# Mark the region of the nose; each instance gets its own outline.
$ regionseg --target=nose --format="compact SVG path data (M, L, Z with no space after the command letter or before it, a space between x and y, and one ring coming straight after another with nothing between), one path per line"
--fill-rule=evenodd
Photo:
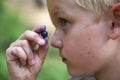
M51 45L56 48L60 48L58 49L62 48L63 44L62 43L62 34L60 33L61 32L56 30L51 40Z

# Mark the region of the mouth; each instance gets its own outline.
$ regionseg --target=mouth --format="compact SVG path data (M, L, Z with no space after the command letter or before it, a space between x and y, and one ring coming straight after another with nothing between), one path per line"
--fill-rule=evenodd
M65 58L61 52L60 50L60 54L59 54L63 62L66 63L67 62L67 58Z
M62 61L65 62L68 60L66 58L62 58Z

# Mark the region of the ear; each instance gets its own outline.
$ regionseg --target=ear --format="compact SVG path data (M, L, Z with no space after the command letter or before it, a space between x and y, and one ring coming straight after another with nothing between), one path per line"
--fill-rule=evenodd
M113 24L111 29L113 31L111 32L110 37L113 39L115 39L119 37L120 39L120 3L117 3L113 4L113 5L111 9L111 17L113 21L114 25Z
M114 40L120 38L120 26L118 27L117 27L114 25L115 26L111 25L114 27L111 28L111 32L109 36L110 38Z

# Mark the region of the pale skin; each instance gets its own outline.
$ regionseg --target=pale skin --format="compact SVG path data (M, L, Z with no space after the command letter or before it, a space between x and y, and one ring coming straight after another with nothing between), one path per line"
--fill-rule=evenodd
M74 0L47 0L49 13L52 21L55 26L56 29L53 37L51 41L52 46L57 47L60 51L60 56L62 57L63 61L66 65L69 73L72 76L84 76L95 73L95 76L97 80L119 80L120 78L120 68L119 70L120 64L120 50L119 52L120 44L120 21L118 17L120 16L120 12L119 7L120 7L120 3L117 3L113 5L109 11L109 14L105 15L101 15L99 22L95 22L97 21L91 16L91 12L87 11L78 5L76 4ZM22 35L17 41L13 42L6 52L8 67L10 74L11 80L17 79L22 80L34 80L36 79L39 72L45 59L45 57L47 53L48 47L44 40L43 40L41 36L34 37L39 34L36 33L37 28L33 30L23 33ZM35 51L37 52L36 57L34 54L33 49L36 44L43 48L40 48ZM21 42L25 42L24 45L21 45ZM38 40L42 40L42 42L40 41Z
M41 68L44 61L44 59L46 56L48 50L48 46L49 47L47 42L45 42L45 41L40 34L37 34L41 31L40 27L37 27L31 31L29 30L25 31L15 42L11 43L10 47L6 50L6 56L7 60L8 68L10 75L10 80L36 80L37 78L37 76ZM37 44L37 47L39 44L39 48L35 48Z

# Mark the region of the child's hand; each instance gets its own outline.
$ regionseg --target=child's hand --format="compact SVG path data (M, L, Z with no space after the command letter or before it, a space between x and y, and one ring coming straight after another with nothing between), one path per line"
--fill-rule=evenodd
M47 37L43 39L43 38L40 34L44 29L45 31L45 27L43 25L42 27L38 27L36 28L32 31L28 30L26 31L21 35L19 39L12 43L8 49L6 51L6 55L8 68L10 75L11 80L36 80L38 74L41 69L43 63L48 50L48 45L47 40L48 42L48 37Z

